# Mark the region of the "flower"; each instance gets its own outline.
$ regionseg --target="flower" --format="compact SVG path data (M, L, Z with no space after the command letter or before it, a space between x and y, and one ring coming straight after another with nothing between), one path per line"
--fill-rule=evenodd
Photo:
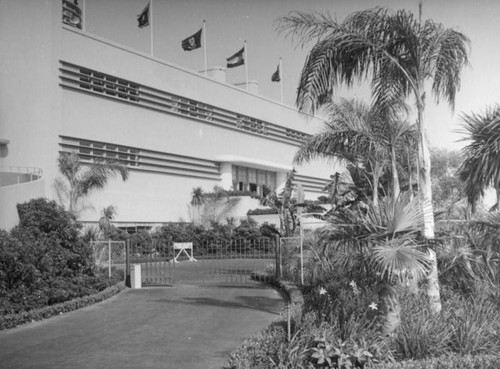
M319 294L322 295L326 294L327 292L325 288L321 287L319 291Z
M354 290L357 286L355 281L353 280L349 283L349 284Z
M376 303L374 302L372 302L369 306L370 309L374 310L378 310L378 307Z

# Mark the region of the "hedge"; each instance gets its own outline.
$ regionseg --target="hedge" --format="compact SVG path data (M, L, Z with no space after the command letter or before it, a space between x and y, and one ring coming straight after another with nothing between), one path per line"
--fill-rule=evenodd
M269 368L269 357L276 357L280 349L282 344L286 339L286 316L281 315L279 319L266 328L247 339L234 351L230 355L229 360L224 364L224 369L249 368ZM252 272L252 278L259 281L264 281L275 286L285 293L289 298L291 309L291 320L295 323L301 319L304 302L302 293L298 287L289 282L279 280L268 274L263 272Z
M122 291L125 287L124 283L120 282L98 293L81 297L61 303L48 306L38 309L34 309L29 311L16 314L8 314L0 317L0 330L12 328L20 325L45 319L68 312L100 302L113 296Z
M472 356L469 355L465 356L446 356L415 361L405 361L387 364L378 364L371 367L374 369L498 369L500 366L500 356L492 355L482 355Z

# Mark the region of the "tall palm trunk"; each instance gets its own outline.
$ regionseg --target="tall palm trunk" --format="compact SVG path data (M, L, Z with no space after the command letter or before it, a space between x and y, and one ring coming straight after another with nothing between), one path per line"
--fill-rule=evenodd
M418 132L419 144L418 148L419 174L419 193L420 205L422 208L424 221L423 230L424 237L427 239L434 239L434 217L432 205L431 174L430 152L428 147L426 134L423 122L423 118L424 104L423 97L417 92L418 126ZM431 265L430 271L426 279L426 291L429 299L430 307L435 313L439 313L442 307L441 305L436 254L434 250L428 248L429 257Z
M400 187L399 178L397 170L396 152L395 149L394 145L392 145L391 150L391 161L392 167L393 187L393 198L395 202L398 197L399 197L400 191Z

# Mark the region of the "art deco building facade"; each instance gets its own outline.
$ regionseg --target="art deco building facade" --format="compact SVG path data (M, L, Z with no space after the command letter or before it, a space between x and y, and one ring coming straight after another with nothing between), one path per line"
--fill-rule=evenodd
M56 200L53 182L58 176L57 159L60 152L77 152L83 162L92 163L95 159L106 158L119 160L131 169L128 181L113 180L105 190L93 193L88 199L94 208L82 213L82 220L97 220L102 207L113 205L119 210L117 220L125 222L160 222L189 220L188 207L193 187L200 187L209 192L216 184L225 188L260 192L264 186L274 188L282 183L292 167L293 156L304 139L317 130L321 123L318 118L307 122L294 109L259 95L254 81L248 89L226 83L224 68L213 68L206 74L192 71L83 31L73 25L70 18L62 16L61 0L45 1L10 1L0 2L0 51L1 57L0 86L0 228L10 228L18 222L14 204L41 196ZM296 182L302 185L307 199L314 199L321 195L326 180L334 171L331 165L316 162L297 168Z

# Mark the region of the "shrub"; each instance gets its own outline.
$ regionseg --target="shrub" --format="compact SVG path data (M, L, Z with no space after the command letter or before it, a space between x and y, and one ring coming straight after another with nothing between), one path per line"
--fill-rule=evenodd
M54 236L63 242L67 243L75 242L78 237L80 226L76 221L75 217L54 201L49 201L43 198L39 198L17 205L19 220L19 225L23 233L27 233L36 236L43 234L47 236Z
M499 366L500 356L494 355L486 355L484 356L445 356L417 361L405 361L394 363L390 363L378 364L371 367L374 369L497 369Z
M451 302L448 307L452 312L446 323L454 329L450 341L450 347L455 353L463 355L468 354L473 355L498 353L500 350L500 338L499 334L500 326L499 308L486 296L479 296L479 297L467 299L461 298L460 300Z
M437 315L430 311L427 300L424 295L415 296L408 294L400 298L401 306L401 325L391 340L391 345L395 351L395 355L399 360L410 359L420 359L442 355L449 352L449 345L452 334L452 328L447 321L446 316L447 308L443 309L442 313Z
M67 312L100 302L122 291L125 287L124 283L119 283L108 288L98 293L91 295L78 298L58 304L44 307L39 309L35 309L30 311L26 311L16 314L0 315L0 330L11 328L27 323L44 319Z
M278 214L278 210L277 209L269 208L260 208L256 209L252 209L247 211L247 216L258 215L271 215Z
M229 360L224 366L225 369L248 369L252 368L271 369L276 367L273 362L278 361L278 352L282 351L282 346L286 341L286 332L283 325L275 324L270 327L246 340L240 345L238 349L231 354Z

